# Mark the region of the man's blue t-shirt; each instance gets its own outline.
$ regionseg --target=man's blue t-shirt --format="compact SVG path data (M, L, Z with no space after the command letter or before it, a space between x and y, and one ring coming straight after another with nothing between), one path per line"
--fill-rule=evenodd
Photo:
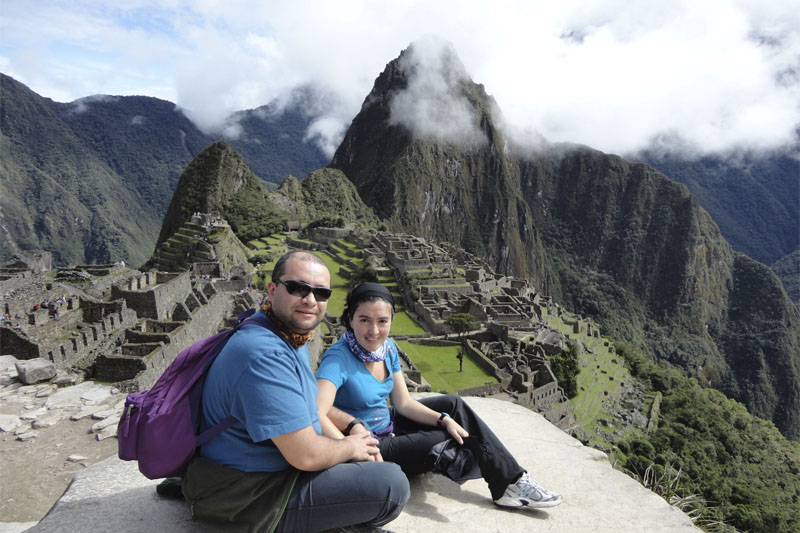
M380 431L389 425L390 415L386 400L392 390L394 384L393 373L402 371L395 341L389 340L391 348L387 350L385 362L388 371L388 377L382 381L378 381L352 352L344 339L342 337L323 354L316 376L331 382L337 389L334 406L368 423L372 431Z
M270 330L256 324L246 324L231 337L210 368L203 390L201 431L230 416L239 422L201 446L200 455L224 466L250 472L273 472L287 469L290 465L269 439L310 426L321 434L316 402L317 390L316 380L310 368L307 347L294 349ZM262 319L268 320L260 311Z

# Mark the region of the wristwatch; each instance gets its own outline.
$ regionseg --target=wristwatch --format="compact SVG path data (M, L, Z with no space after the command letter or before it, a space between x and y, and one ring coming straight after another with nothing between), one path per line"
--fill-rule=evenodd
M353 418L347 426L343 432L344 435L347 436L349 435L352 429L356 424L360 424L366 429L370 432L369 427L364 421L359 418Z
M436 424L440 426L443 425L444 419L451 416L447 413L445 412L442 412Z

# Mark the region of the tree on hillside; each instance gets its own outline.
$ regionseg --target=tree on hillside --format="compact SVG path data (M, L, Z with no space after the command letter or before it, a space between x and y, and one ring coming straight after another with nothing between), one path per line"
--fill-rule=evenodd
M453 331L461 335L466 332L475 329L475 321L473 316L468 313L456 313L445 319L445 324Z
M579 359L582 351L580 347L574 340L569 340L569 349L549 358L549 364L552 371L558 381L558 385L563 389L567 398L573 398L578 394L577 376L580 370Z

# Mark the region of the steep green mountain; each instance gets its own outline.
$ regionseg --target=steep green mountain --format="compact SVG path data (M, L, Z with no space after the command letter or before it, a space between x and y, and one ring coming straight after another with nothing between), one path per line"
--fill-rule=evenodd
M641 344L654 356L682 367L684 371L742 401L754 414L773 421L788 437L800 440L800 317L773 274L748 257L734 252L710 217L684 185L673 182L651 167L583 147L542 143L536 148L514 145L499 126L503 118L490 96L470 79L450 46L434 56L414 43L381 72L330 164L354 182L361 196L394 231L414 233L434 240L455 242L484 257L497 270L530 277L541 288L580 313L597 318L612 336Z
M291 219L306 223L323 222L330 226L357 225L363 227L374 227L380 224L372 209L366 206L358 194L354 185L340 171L329 168L322 168L311 173L301 182L292 176L288 176L272 196L273 200L287 206L288 213Z
M626 360L633 375L660 400L657 414L650 416L658 421L646 429L633 431L617 442L613 455L617 466L625 469L653 490L695 517L696 524L708 531L731 531L730 525L738 531L763 532L796 532L800 523L800 443L786 440L772 424L749 414L741 404L712 389L699 387L696 381L681 375L675 367L652 363L620 344L617 350Z
M790 298L796 305L800 306L800 249L798 249L775 262L771 268L781 280L787 293Z
M117 107L102 119L109 127L94 129L93 112L94 100L86 99L70 104L60 104L40 97L9 77L3 75L0 81L2 105L0 109L0 170L2 174L0 202L0 251L5 257L17 249L41 248L52 252L55 264L143 260L149 253L161 214L166 207L153 180L144 179L143 175L156 176L167 191L191 157L192 143L198 140L197 136L179 134L191 124L172 110L171 104L148 98L149 113L121 116L122 111ZM154 122L166 109L174 123L171 136L163 129L146 127L147 120ZM149 150L133 149L142 129L147 129L159 137L148 142ZM142 113L141 100L136 100L136 113ZM149 174L130 172L137 169L149 168ZM164 158L168 152L177 152L179 156Z
M0 262L22 249L41 248L52 252L55 264L100 263L122 260L135 265L141 264L152 251L161 221L182 171L195 155L217 139L201 132L172 103L148 97L116 97L99 95L64 104L41 97L10 77L0 74L0 219ZM289 174L305 175L328 161L316 145L302 141L310 119L299 107L273 105L237 114L234 118L242 125L240 135L232 143L252 158L250 165L262 179L277 183Z
M201 152L187 167L181 176L163 220L157 243L161 243L174 234L196 212L208 213L219 212L228 222L239 238L246 241L279 230L283 226L279 212L269 198L269 193L257 177L244 163L242 158L226 142L218 141Z
M679 154L657 155L653 153L644 153L643 160L671 178L685 184L711 215L732 247L765 264L771 264L786 255L800 248L800 150L800 146L795 146L784 151L764 154L738 154L725 159L718 156L709 156L694 160L688 160Z
M357 225L361 227L375 226L379 222L371 210L362 202L353 185L341 172L331 169L323 169L313 172L301 183L289 175L275 192L270 192L244 162L243 158L226 142L218 141L204 150L193 159L181 176L163 220L157 245L174 236L192 217L192 213L219 213L230 225L237 237L244 242L284 230L288 221L296 221L307 224L323 219L328 225Z

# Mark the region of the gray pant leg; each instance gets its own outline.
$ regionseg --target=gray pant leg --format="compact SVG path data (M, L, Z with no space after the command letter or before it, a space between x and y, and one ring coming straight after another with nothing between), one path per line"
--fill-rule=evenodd
M385 462L359 462L340 464L320 472L301 472L276 531L282 532L297 531L317 531L353 525L376 527L386 524L398 516L411 495L407 478L396 464Z

